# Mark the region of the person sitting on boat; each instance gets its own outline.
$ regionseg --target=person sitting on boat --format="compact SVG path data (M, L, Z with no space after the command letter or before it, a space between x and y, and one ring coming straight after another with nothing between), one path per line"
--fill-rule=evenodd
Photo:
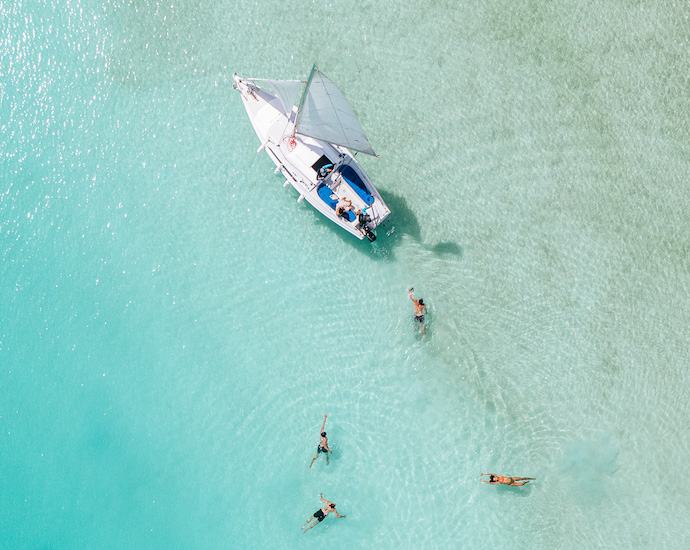
M317 178L318 180L322 180L326 178L333 170L335 165L331 164L326 164L319 169L317 173Z
M336 215L345 219L349 221L349 217L347 213L348 212L353 210L352 204L350 200L344 197L339 199L335 209Z
M489 484L503 484L511 486L522 486L528 483L532 480L534 480L537 478L513 477L505 477L490 473L482 473L481 476L486 475L490 477L488 481L480 478L482 482Z
M360 224L363 227L371 221L371 217L366 213L367 210L371 208L371 206L367 206L364 208L356 211L355 213Z
M372 230L369 224L372 223L372 219L367 212L371 207L371 204L362 209L356 211L357 221L359 222L359 226L361 230L372 243L376 238L376 234Z

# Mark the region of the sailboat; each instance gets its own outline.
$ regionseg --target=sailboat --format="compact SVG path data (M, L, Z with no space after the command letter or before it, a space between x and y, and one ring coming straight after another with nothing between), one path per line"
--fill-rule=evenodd
M377 156L347 100L334 84L314 64L307 81L242 78L235 74L233 87L240 93L248 115L261 144L257 152L264 150L276 165L275 174L281 173L285 180L284 187L290 185L299 193L298 202L305 200L328 219L361 240L365 238L372 242L376 239L376 230L390 214L390 210L350 150Z

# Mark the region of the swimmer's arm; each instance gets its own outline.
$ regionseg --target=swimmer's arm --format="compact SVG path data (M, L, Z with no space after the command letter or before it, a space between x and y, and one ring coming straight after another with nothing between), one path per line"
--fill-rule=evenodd
M327 502L324 498L323 500L322 493L319 493L319 494L321 501L325 503L328 502L328 500Z
M347 516L345 515L339 515L337 511L338 510L334 510L334 514L335 513L337 518L344 518Z
M327 414L324 414L324 420L322 425L321 432L323 432L324 431L327 417Z

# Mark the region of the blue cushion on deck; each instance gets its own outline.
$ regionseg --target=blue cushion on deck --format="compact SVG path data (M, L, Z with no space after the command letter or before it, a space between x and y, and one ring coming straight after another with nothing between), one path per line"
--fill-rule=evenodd
M348 165L346 165L341 170L341 175L346 181L361 198L367 206L373 204L374 200L373 196L368 192L366 186L357 173L355 169Z

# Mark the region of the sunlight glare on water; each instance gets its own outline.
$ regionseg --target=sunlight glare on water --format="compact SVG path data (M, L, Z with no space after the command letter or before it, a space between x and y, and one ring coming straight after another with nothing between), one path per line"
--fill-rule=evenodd
M690 500L673 478L690 452L687 424L690 226L687 222L689 25L687 8L679 3L544 2L397 2L223 2L96 0L0 2L0 217L2 290L0 296L0 549L31 548L496 548L685 548L690 537ZM306 78L313 62L345 92L380 158L358 158L392 210L390 233L372 244L357 241L322 218L274 175L232 84L232 73L267 78ZM321 505L318 494L337 503L344 520L330 517L305 535L298 528ZM478 482L480 472L538 478L525 487L489 486ZM426 340L418 334L407 290L429 303ZM324 413L332 455L309 468Z

